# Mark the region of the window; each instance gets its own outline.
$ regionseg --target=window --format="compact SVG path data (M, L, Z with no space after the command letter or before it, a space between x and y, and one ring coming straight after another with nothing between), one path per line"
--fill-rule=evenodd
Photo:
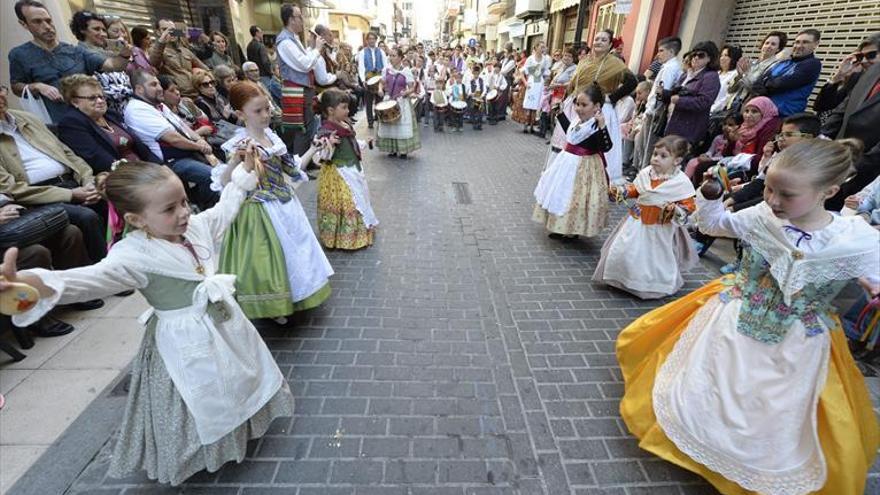
M598 6L594 33L606 29L610 29L614 32L616 37L621 35L622 29L623 29L626 17L624 14L616 14L615 11L616 2L612 1Z

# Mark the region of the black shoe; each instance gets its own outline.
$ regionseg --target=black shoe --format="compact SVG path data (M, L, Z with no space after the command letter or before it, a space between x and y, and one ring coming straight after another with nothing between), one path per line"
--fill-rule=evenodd
M104 301L101 299L94 299L92 300L66 305L64 306L67 308L79 311L86 311L95 310L100 308L104 306Z
M562 237L563 242L571 242L575 241L580 237L577 235L566 235Z
M522 133L527 134L531 133L529 129L524 129L523 128Z
M318 176L315 174L310 172L306 172L306 174L309 180L314 181L314 180L318 180Z
M391 153L389 153L388 156L391 157L396 157L399 155L395 152Z
M40 337L47 338L55 337L65 335L72 332L74 328L72 325L48 316L46 316L33 325L28 328L36 335Z
M402 159L407 159L408 155L405 153L403 153L398 156Z
M551 233L547 236L550 238L556 240L560 240L564 238L565 237L561 234L557 233Z
M368 129L373 129L374 127L373 123L368 123Z
M132 290L128 290L120 292L114 295L117 297L126 297L130 296L134 294L135 290L131 289Z

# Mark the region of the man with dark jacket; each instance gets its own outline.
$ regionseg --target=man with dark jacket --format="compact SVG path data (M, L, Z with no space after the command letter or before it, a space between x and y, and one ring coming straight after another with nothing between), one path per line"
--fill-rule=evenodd
M864 143L864 155L855 163L856 172L854 176L842 185L838 194L826 201L825 205L827 209L834 211L841 210L846 197L859 192L880 174L880 124L880 64L875 64L864 73L848 96L832 113L827 119L821 131L822 135L831 138L858 138Z

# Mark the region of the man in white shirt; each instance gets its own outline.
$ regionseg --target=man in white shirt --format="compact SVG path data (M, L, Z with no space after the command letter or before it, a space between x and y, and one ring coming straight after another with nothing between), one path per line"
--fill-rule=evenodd
M302 155L310 146L312 137L316 131L314 113L312 108L315 95L315 68L321 58L321 52L326 43L322 37L313 35L310 46L305 46L297 33L304 33L304 20L300 8L289 4L283 4L280 13L282 22L285 27L276 37L276 48L283 85L282 92L283 128L282 137L292 153Z
M654 119L658 114L666 114L663 112L659 112L660 106L664 105L661 98L663 90L670 91L682 72L682 65L677 57L682 45L681 40L676 37L660 39L657 58L663 64L654 80L651 92L646 103L645 112L642 127L635 139L634 155L632 165L637 171L649 165L654 144L658 138L652 131Z
M357 54L358 71L359 77L365 89L364 96L364 100L368 124L368 128L373 128L375 119L373 108L376 102L377 95L366 88L366 82L372 77L381 75L384 68L390 65L385 53L377 47L377 42L378 38L375 32L369 32L366 36L367 46Z
M209 160L214 157L211 146L196 133L164 104L164 92L158 79L153 75L144 71L134 71L131 76L131 80L134 96L126 106L124 113L125 122L136 135L142 141L178 175L185 185L192 184L188 189L188 194L192 202L204 210L214 205L219 198L219 193L211 190L211 166L203 160Z

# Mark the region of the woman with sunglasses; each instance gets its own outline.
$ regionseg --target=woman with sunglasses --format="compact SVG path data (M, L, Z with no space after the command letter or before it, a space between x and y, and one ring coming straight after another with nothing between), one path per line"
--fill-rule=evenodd
M81 73L61 79L61 92L66 102L72 107L58 123L58 133L60 140L92 167L94 173L109 172L114 161L121 159L132 161L147 161L157 163L162 163L139 138L128 128L120 114L108 110L107 100L100 84L92 77Z
M679 135L688 140L692 148L705 138L709 123L710 109L720 89L718 54L717 46L711 41L704 41L696 44L690 52L684 55L686 70L680 77L677 83L669 90L664 90L662 97L669 106L671 115L666 127L665 135Z
M880 51L880 32L860 42L856 51L846 56L841 62L830 81L823 85L818 94L813 105L814 110L820 117L824 121L828 114L844 101L863 73L878 61L878 51Z

